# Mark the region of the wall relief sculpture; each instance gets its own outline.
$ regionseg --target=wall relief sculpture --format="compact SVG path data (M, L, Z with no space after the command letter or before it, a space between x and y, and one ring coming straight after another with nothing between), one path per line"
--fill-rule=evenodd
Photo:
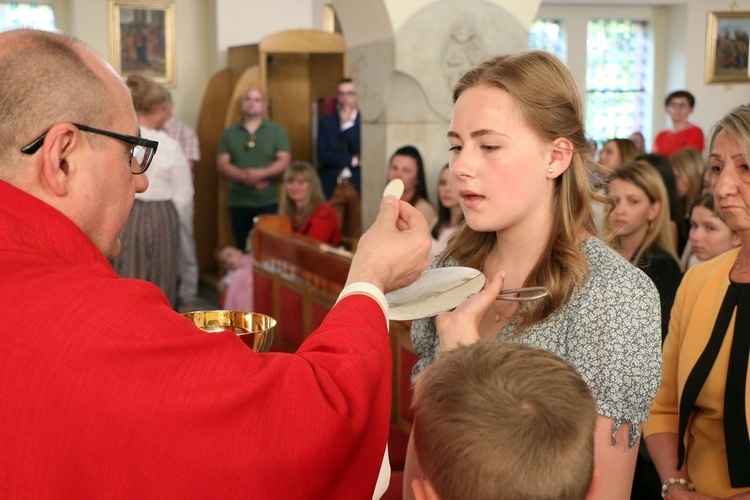
M528 32L509 12L497 5L484 0L441 0L428 5L411 16L396 33L396 70L409 75L421 86L430 107L440 116L450 119L452 88L464 72L488 57L499 54L524 50L528 43Z

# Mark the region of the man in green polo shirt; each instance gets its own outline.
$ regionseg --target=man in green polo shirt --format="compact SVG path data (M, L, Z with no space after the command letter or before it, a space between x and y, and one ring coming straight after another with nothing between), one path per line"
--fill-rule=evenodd
M258 87L250 87L245 93L242 99L242 121L227 128L222 134L217 161L217 169L228 181L228 205L233 233L238 247L244 250L247 237L253 226L253 218L262 214L278 213L278 195L281 176L291 162L290 142L284 129L280 124L264 119L266 104L264 93Z

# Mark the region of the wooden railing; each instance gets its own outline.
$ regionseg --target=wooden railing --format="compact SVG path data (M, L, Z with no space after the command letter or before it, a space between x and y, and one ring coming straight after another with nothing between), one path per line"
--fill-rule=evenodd
M333 305L344 285L351 262L351 255L332 249L316 240L291 232L291 222L286 216L261 216L256 224L253 237L254 270L254 298L256 311L276 318L278 323L275 331L274 349L294 352L309 334L317 328Z
M325 245L313 239L292 232L290 220L283 216L260 216L256 224L253 237L254 271L254 291L255 311L274 317L277 321L274 337L274 350L294 352L321 323L334 304L345 284L352 257L351 253ZM393 404L392 411L393 423L408 434L412 423L410 373L416 357L409 335L410 322L389 321L393 356Z

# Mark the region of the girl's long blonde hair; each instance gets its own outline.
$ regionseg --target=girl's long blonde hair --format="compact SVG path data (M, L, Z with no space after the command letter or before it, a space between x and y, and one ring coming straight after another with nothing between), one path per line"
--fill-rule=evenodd
M606 203L603 198L594 194L588 181L588 170L594 162L587 150L587 141L584 131L582 110L577 88L568 70L558 59L546 52L533 50L510 55L497 56L468 71L455 86L453 93L454 104L465 90L481 85L505 91L511 96L525 121L543 141L551 144L559 137L567 138L574 146L570 167L556 179L551 216L552 227L544 250L525 281L523 286L545 286L550 292L549 296L536 302L534 306L521 308L519 331L550 316L568 300L577 285L585 281L588 271L588 263L580 248L582 236L596 234L590 206L593 198ZM496 244L496 234L492 232L476 232L465 224L448 245L442 259L453 258L461 265L481 269L485 260Z
M615 179L630 183L643 191L651 203L659 202L661 206L659 213L655 219L649 223L649 227L645 239L631 259L633 263L638 263L643 253L656 244L666 251L679 263L679 259L675 253L675 245L670 227L670 217L669 200L664 182L660 174L652 165L645 161L641 160L622 165L623 166L611 173L606 182L606 187ZM604 225L609 226L608 218Z

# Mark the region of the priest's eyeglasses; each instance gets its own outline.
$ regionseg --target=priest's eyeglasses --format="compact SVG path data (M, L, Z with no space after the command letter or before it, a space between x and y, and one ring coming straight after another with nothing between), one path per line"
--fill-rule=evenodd
M158 146L158 142L140 137L131 136L94 128L83 125L73 123L73 125L80 130L113 138L121 141L133 146L130 152L130 169L132 174L142 174L148 169L154 156ZM21 149L21 152L25 154L33 154L39 150L43 144L47 131L29 144Z

